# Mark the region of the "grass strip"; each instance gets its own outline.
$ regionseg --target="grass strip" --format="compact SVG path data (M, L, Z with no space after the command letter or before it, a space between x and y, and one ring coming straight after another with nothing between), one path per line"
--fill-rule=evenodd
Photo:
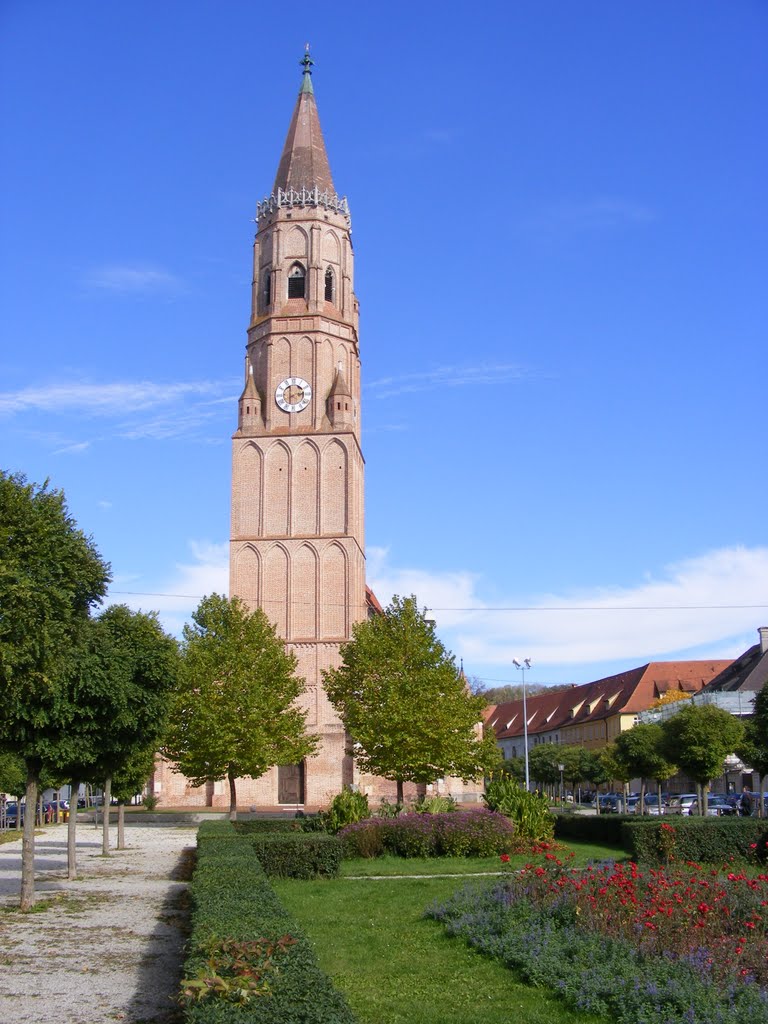
M533 1024L599 1024L600 1018L570 1011L545 989L536 989L519 982L511 971L471 950L466 944L446 936L442 927L422 916L425 908L435 902L447 899L462 882L454 878L419 877L355 882L343 879L311 881L274 880L274 890L313 944L321 967L344 993L361 1024L508 1024L512 1020ZM442 869L454 866L455 858L445 858Z

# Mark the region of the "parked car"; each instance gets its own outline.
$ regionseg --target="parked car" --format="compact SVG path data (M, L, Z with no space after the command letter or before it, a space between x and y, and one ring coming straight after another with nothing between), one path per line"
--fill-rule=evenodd
M632 796L627 799L626 804L626 808L625 813L632 814L638 812L639 806L639 797Z
M6 804L6 823L8 827L15 827L19 813L18 803L14 802ZM23 825L24 820L25 804L22 803L20 812L21 816L19 824Z
M698 801L697 794L689 794L691 793L672 797L669 804L667 812L673 814L689 814L692 805L694 809L693 814L697 813Z
M738 809L726 796L718 794L710 794L708 797L707 816L734 816L738 813ZM693 813L696 813L695 808Z

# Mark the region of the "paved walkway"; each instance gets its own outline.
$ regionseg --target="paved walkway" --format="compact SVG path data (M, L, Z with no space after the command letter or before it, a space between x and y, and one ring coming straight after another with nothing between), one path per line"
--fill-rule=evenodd
M90 825L78 824L78 881L66 880L67 825L50 826L36 840L36 886L39 910L23 915L18 911L21 865L21 838L0 846L0 1021L4 1024L90 1024L115 1020L135 1024L168 1024L179 1019L175 1002L184 942L187 852L195 847L196 828L126 825L126 850L102 857L101 832ZM112 829L112 843L116 843L116 828Z

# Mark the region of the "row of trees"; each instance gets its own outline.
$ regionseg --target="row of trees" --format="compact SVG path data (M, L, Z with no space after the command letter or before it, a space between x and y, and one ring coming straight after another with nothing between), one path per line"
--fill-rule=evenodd
M660 724L640 724L620 734L613 743L596 752L581 747L544 744L534 747L529 754L530 774L538 783L555 785L561 779L560 764L563 768L562 778L573 788L584 781L597 786L613 781L625 784L634 779L640 779L642 805L649 785L654 783L660 793L664 783L679 772L683 772L701 788L703 810L705 814L710 781L722 774L725 758L734 752L761 776L768 774L768 691L763 691L757 697L754 717L745 724L725 711L713 705L687 705ZM509 770L522 778L524 773L522 757L506 763Z
M177 643L165 634L153 614L134 613L124 606L110 607L96 617L92 613L104 597L110 578L110 567L70 516L62 491L28 483L22 476L0 472L0 752L5 755L6 771L23 766L26 807L23 836L21 906L28 910L34 899L34 810L43 776L56 783L71 782L75 799L81 780L104 783L107 806L111 784L120 797L136 791L138 779L145 779L165 722L167 695L175 682L178 657ZM76 874L73 814L69 827L69 874Z

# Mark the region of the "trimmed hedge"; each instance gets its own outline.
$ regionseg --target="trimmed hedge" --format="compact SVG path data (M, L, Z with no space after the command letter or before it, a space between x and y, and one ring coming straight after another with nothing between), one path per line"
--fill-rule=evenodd
M330 878L338 876L343 853L342 844L335 836L319 833L248 835L247 837L268 877L303 879Z
M755 859L765 831L765 823L759 819L732 817L709 818L669 815L660 819L627 821L622 822L622 844L634 860L649 863L658 862L662 859L659 840L662 824L674 828L674 841L671 847L671 853L677 861L691 861L715 864L727 863L732 860L742 862Z
M256 819L234 822L233 825L236 832L245 835L271 833L291 833L304 831L304 819Z
M634 816L613 814L585 815L563 814L559 813L555 816L555 839L575 839L598 843L603 842L610 845L624 845L622 830L624 823L637 821Z
M482 857L508 852L512 849L515 833L514 826L505 816L496 812L480 809L469 811L456 811L434 814L407 814L391 819L375 817L346 826L339 834L345 857L376 857L385 853L403 857L477 856Z
M281 904L268 882L249 838L239 835L229 822L210 822L201 825L198 835L198 860L190 887L192 902L192 929L183 978L194 981L211 974L210 961L219 961L232 944L255 944L257 939L276 947L273 963L265 962L260 969L269 988L265 994L253 996L243 1005L214 995L185 1007L185 1021L189 1024L358 1024L345 999L318 966L311 946Z

